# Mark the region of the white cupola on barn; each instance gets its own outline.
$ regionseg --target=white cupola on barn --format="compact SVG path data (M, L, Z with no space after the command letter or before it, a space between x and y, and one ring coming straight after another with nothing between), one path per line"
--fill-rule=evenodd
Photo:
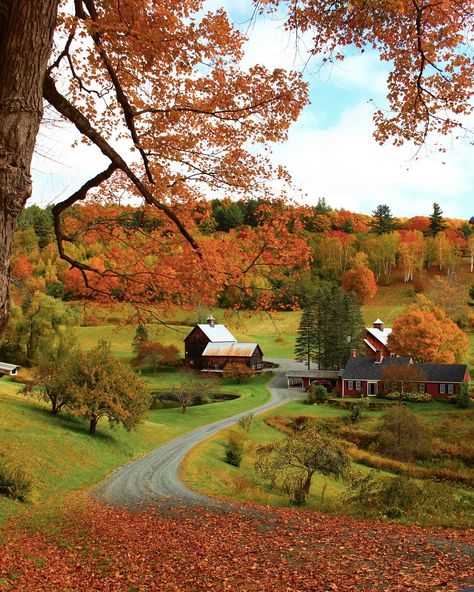
M215 325L215 320L212 315L211 315L207 317L207 323L210 327L214 327Z
M384 329L384 323L382 320L378 319L377 320L373 322L373 328L379 329L381 331L385 330Z

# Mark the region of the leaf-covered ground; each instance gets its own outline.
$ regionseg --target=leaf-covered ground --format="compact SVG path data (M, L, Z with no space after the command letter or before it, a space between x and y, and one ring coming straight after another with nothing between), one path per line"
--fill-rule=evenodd
M106 508L90 502L85 506L70 508L56 528L51 525L45 532L30 532L12 527L4 531L4 544L0 549L0 590L20 592L54 592L97 591L124 592L153 591L165 592L224 591L240 592L369 591L457 591L474 583L474 532L399 526L371 521L360 522L346 517L330 517L304 511L259 509L220 514L186 510L134 513L121 509Z

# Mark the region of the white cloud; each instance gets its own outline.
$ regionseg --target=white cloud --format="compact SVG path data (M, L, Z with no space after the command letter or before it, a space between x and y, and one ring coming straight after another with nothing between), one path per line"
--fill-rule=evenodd
M344 112L334 126L324 130L309 128L299 124L291 131L288 142L275 148L275 159L287 166L293 176L294 183L307 194L303 201L314 204L319 196L324 196L333 207L368 213L381 203L389 204L394 215L407 216L430 214L433 201L440 202L446 216L466 216L460 197L467 194L474 184L474 170L466 164L472 159L470 146L460 146L449 155L430 152L413 160L413 149L409 147L379 146L372 137L372 106L365 104L358 104Z

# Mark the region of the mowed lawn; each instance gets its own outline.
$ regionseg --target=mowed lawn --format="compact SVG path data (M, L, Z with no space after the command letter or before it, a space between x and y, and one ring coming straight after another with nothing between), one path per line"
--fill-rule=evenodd
M38 506L43 500L59 500L68 492L86 487L101 480L114 468L159 446L177 436L202 425L236 414L245 413L250 409L265 402L270 397L266 385L269 375L260 375L247 385L233 385L224 383L219 385L224 392L242 395L238 399L188 408L185 414L179 409L156 410L150 411L148 421L129 433L122 429L111 430L105 420L99 423L97 435L91 437L87 432L88 426L86 421L60 413L57 417L51 414L47 405L41 402L18 394L19 386L5 379L0 380L0 453L5 454L17 464L27 469L34 479L35 491L32 502ZM0 496L0 523L9 515L29 506ZM169 374L155 379L162 384L171 382Z

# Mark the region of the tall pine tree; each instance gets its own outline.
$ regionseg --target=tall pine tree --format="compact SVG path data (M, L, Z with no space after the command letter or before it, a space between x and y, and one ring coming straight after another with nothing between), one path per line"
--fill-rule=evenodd
M380 204L372 213L373 219L370 223L371 229L375 234L379 235L388 233L393 231L396 226L389 206L385 204Z
M295 345L295 360L300 361L305 361L309 370L311 368L311 362L314 356L314 324L313 307L311 302L302 309L302 313Z
M351 349L362 350L362 339L365 329L360 306L354 294L350 293L346 294L339 285L332 288L320 287L308 305L303 308L295 349L295 359L307 362L309 369L312 361L316 362L319 369L340 369L345 365Z
M443 220L442 212L441 208L438 203L433 203L433 211L429 218L430 221L429 228L430 235L434 237L440 232L446 228L446 225Z

